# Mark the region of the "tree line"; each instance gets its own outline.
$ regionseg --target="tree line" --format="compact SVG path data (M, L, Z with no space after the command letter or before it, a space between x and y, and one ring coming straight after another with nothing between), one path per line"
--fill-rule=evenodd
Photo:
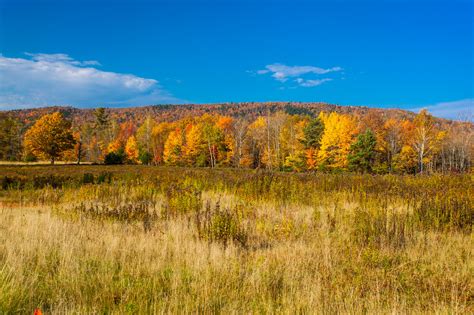
M172 121L157 121L150 115L139 126L130 120L120 124L110 116L106 108L97 108L94 113L94 121L75 126L59 112L44 115L26 130L13 118L5 114L0 117L0 159L33 161L39 159L48 159L53 163L58 160L112 164L131 163L203 167L230 167L261 168L285 171L347 171L377 173L408 173L463 172L470 171L472 158L474 152L472 139L473 127L471 122L459 123L446 128L440 125L426 110L422 110L412 119L385 118L379 114L370 112L364 115L321 111L317 117L298 114L289 114L282 111L259 116L255 119L237 118L219 114L207 114L186 117Z

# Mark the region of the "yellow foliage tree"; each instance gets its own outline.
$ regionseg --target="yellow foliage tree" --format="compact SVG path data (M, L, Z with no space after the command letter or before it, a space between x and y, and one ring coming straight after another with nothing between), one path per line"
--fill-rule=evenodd
M438 149L441 142L445 135L445 133L438 130L434 122L434 118L430 115L426 109L423 109L415 118L413 122L414 126L412 134L408 138L410 144L417 154L418 158L418 168L420 173L423 173L425 164L431 161L431 159Z
M153 159L155 163L159 164L163 162L164 147L169 134L173 128L171 123L163 122L153 127L152 131L151 142L151 147L153 155Z
M233 129L234 119L227 116L223 116L218 119L216 124L218 128L224 136L222 145L219 146L218 163L227 166L231 165L235 154L235 141Z
M125 152L128 159L130 161L134 163L135 163L138 161L139 153L137 142L135 136L130 136L127 140L125 148Z
M402 139L403 123L402 121L393 118L389 118L384 122L383 127L381 133L381 137L377 139L377 140L387 164L387 171L394 171L394 160L401 150L403 145Z
M123 148L122 142L118 139L115 140L108 144L107 151L107 153L117 153L120 149L124 149Z
M297 116L290 116L289 114L286 118L280 131L280 149L275 151L280 152L280 156L283 160L283 167L287 170L302 171L306 168L305 147L304 143L305 137L304 131L305 127L308 122L306 118L302 120Z
M192 165L196 165L198 156L202 153L204 144L203 143L203 128L202 124L198 123L190 124L186 127L185 134L186 142L182 149L182 153L185 160L187 164Z
M267 160L262 158L262 154L266 156L265 152L266 147L266 131L267 125L266 121L264 117L259 117L249 125L247 129L246 137L246 141L243 149L243 153L240 162L242 166L251 167L260 167L262 162Z
M333 112L328 114L321 112L319 116L325 127L321 140L320 149L318 153L318 160L322 165L331 169L346 169L348 166L348 153L358 131L356 119L350 115L340 114Z
M27 151L28 152L40 157L49 159L52 165L66 151L72 149L74 146L75 142L71 128L71 122L65 119L59 111L54 113L45 115L42 117L26 132L24 144Z
M136 134L136 138L139 149L139 150L153 154L152 149L152 138L153 130L155 126L155 121L149 116L148 116L140 127L137 129Z
M165 163L173 165L178 164L181 160L183 141L182 131L180 128L176 128L176 129L170 132L168 136L164 145L163 158Z

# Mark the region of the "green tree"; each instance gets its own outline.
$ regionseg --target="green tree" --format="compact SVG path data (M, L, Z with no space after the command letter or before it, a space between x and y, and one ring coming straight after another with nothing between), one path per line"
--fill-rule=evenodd
M136 138L138 146L140 152L146 152L153 157L152 150L152 136L153 128L154 128L156 124L154 120L149 116L148 116L143 123L138 129L136 132Z
M94 160L98 160L106 155L108 145L113 141L115 135L114 128L117 129L117 124L110 119L107 109L101 107L94 110L95 121L93 123L93 136L95 137L93 150Z
M65 151L72 149L74 147L75 141L71 128L71 122L64 119L63 115L59 112L45 115L38 120L36 122L25 134L25 145L27 152L50 160L52 165Z
M105 108L101 107L96 109L95 109L94 113L95 119L95 127L98 129L102 130L106 129L109 125L110 123L108 114Z
M11 161L19 159L21 151L21 126L19 122L5 113L0 113L0 160L7 160Z
M369 128L363 133L358 135L356 141L352 144L350 148L350 152L348 156L349 165L349 169L353 171L366 172L372 172L372 166L375 161L376 153L375 149L376 147L376 138L373 132Z
M324 125L320 118L316 118L310 120L303 130L304 134L303 144L304 144L306 149L310 148L319 149L320 145L321 138L323 134L324 130Z

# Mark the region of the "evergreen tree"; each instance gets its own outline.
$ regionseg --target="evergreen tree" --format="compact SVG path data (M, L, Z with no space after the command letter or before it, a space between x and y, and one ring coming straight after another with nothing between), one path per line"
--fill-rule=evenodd
M376 142L376 138L373 132L369 128L363 133L358 135L356 141L352 144L350 148L350 152L348 156L349 165L349 169L354 171L365 172L372 172L372 166L375 161L376 151L375 152Z
M320 118L314 118L316 119L311 119L304 129L304 136L303 145L304 143L306 149L311 148L319 149L320 145L321 138L323 134L324 130L324 125Z
M95 127L100 130L102 130L106 129L109 125L109 117L107 112L105 108L101 107L99 108L98 108L94 111L95 121Z
M19 122L15 119L11 117L4 113L0 113L0 160L6 160L11 161L19 159L21 154L21 126Z

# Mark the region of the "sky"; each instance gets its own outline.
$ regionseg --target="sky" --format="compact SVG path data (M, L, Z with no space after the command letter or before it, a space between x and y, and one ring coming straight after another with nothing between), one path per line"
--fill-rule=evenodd
M166 1L130 0L0 0L0 110L59 105L83 107L111 106L116 107L163 104L275 101L324 102L336 104L419 110L426 107L435 115L452 118L461 112L472 111L474 104L473 22L474 0L348 0L322 1L244 0L170 0Z

